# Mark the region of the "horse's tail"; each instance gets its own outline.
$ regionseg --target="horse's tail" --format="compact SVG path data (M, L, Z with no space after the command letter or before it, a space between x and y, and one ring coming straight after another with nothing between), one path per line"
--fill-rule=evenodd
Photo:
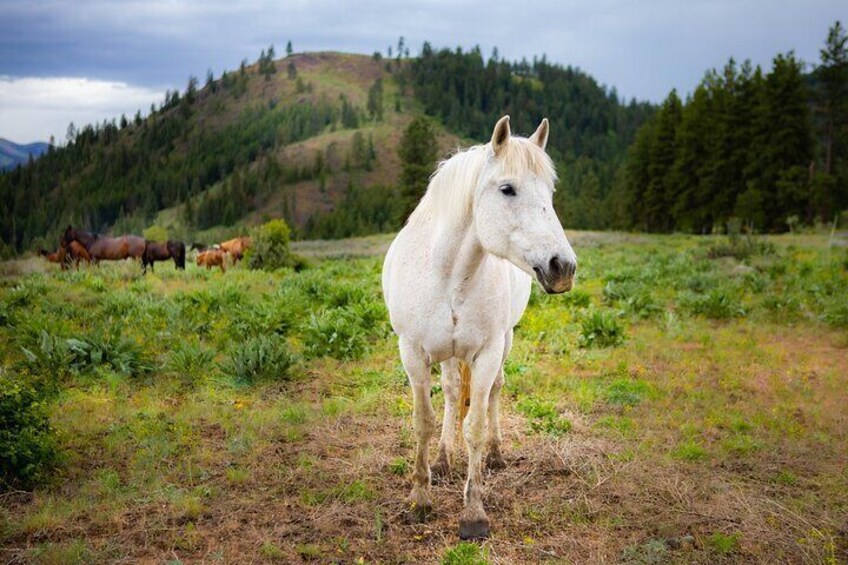
M459 409L459 425L460 431L465 418L469 410L470 406L471 369L468 363L462 360L459 362L460 384Z

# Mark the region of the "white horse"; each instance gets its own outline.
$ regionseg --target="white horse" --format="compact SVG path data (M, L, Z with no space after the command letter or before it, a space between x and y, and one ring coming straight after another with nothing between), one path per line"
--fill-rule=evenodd
M393 329L398 336L401 359L412 388L414 400L414 421L417 443L410 508L413 519L423 520L431 508L429 492L431 478L427 446L435 427L435 415L430 398L430 364L441 363L442 386L445 396L445 412L435 473L448 475L452 460L459 374L470 372L470 408L462 427L468 454L467 480L464 492L465 507L460 516L459 533L462 539L485 538L490 525L482 504L482 460L484 446L488 451L487 463L491 469L505 466L500 450L499 395L504 381L503 365L512 345L513 330L526 308L534 275L549 294L571 290L577 260L551 204L556 174L551 160L544 150L548 137L548 122L545 118L531 138L511 137L508 115L496 122L491 143L467 149L442 162L431 179L428 190L388 250L382 274L383 291Z

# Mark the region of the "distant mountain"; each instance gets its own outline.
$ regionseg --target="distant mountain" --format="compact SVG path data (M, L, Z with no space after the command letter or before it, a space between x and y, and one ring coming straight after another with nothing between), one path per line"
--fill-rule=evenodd
M31 155L34 159L38 158L48 150L50 144L43 142L38 142L27 144L19 144L0 137L0 171L13 168L20 164L26 164Z

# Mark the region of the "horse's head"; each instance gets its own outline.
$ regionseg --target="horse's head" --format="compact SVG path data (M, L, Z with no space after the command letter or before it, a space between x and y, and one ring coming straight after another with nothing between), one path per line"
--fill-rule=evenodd
M60 240L60 246L66 246L68 245L77 238L76 230L69 224Z
M482 172L473 203L475 228L480 242L487 251L508 260L538 280L547 293L561 293L572 289L577 259L565 235L561 224L554 210L552 200L556 175L551 160L544 150L549 132L548 120L544 119L530 138L511 137L509 117L505 116L497 122L492 136L490 157Z

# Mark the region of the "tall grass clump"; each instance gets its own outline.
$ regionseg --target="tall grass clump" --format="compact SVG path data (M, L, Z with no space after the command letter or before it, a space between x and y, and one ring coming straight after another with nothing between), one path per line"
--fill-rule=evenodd
M274 336L259 336L233 344L228 357L220 366L222 372L243 384L252 384L265 380L288 380L292 377L290 370L294 363L294 359L284 339Z
M707 249L707 256L712 259L724 257L731 257L737 260L742 261L756 255L763 256L774 254L776 249L773 244L763 240L755 235L751 229L744 229L741 220L735 218L727 221L727 236L724 241L716 242Z
M10 488L31 488L46 481L58 462L59 452L54 432L50 425L43 394L31 384L17 377L0 372L0 491Z
M593 309L584 314L580 320L581 330L579 341L580 347L614 347L622 344L625 339L625 327L621 319L620 312L611 310Z
M303 335L306 356L310 358L323 357L331 357L342 360L351 359L358 359L365 355L369 349L368 335L369 330L352 310L345 308L338 308L324 311L318 314L313 314L308 325L304 328Z
M703 294L691 293L683 296L681 300L683 306L694 314L717 320L728 319L744 316L746 312L740 300L730 289L719 287L714 288Z
M164 366L165 370L177 376L186 384L192 384L202 379L208 372L213 363L215 355L214 351L205 347L201 344L182 341L174 346L168 353Z

